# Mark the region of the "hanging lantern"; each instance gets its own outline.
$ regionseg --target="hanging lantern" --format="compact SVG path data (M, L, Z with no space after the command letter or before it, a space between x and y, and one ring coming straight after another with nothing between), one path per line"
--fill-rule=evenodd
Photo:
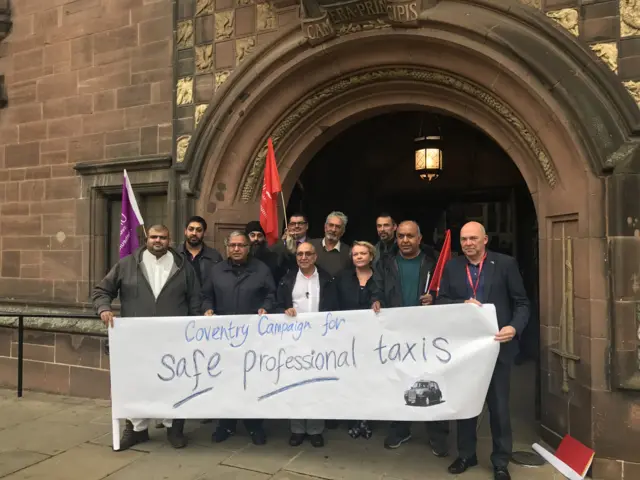
M442 140L441 136L426 136L420 137L414 139L415 149L415 170L421 179L431 181L437 179L443 168L443 161Z

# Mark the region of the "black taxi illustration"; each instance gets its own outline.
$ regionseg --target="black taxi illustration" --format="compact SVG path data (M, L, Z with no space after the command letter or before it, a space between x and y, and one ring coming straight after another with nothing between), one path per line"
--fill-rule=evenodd
M437 382L433 381L421 381L416 382L411 388L405 391L404 398L407 405L412 406L429 406L441 403L443 395Z

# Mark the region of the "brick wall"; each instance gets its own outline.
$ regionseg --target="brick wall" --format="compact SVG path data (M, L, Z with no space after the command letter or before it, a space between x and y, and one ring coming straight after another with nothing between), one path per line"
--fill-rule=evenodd
M29 331L25 331L24 340L24 365L23 388L31 389L65 395L110 399L109 358L104 354L106 338L69 334ZM0 387L15 387L17 383L17 330L8 328L0 328Z
M172 0L12 0L13 30L0 45L0 74L4 74L9 102L8 108L0 110L0 296L69 303L86 300L88 269L88 202L80 202L80 179L72 167L76 163L172 152Z

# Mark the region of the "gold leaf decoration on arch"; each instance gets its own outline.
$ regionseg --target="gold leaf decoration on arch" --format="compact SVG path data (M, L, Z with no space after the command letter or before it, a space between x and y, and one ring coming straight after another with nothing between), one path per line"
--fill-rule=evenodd
M394 80L405 80L443 86L462 92L479 100L503 118L514 129L536 158L539 165L549 186L553 189L558 183L556 169L536 135L507 105L487 91L469 81L446 72L435 70L404 68L389 68L385 69L354 74L342 79L304 99L293 110L270 134L275 147L294 125L326 101L350 90L368 84ZM253 162L245 179L241 195L241 199L245 204L251 201L261 178L265 162L267 150L265 139Z

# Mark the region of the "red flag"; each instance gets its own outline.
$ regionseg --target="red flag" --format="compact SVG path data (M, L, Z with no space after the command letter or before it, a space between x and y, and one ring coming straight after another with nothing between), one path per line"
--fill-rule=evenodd
M276 243L279 239L278 228L277 199L277 195L282 190L277 168L272 139L268 138L268 148L264 173L264 179L260 207L260 223L265 233L266 238L269 245Z
M451 236L450 231L451 230L447 229L442 249L439 256L428 290L429 291L436 291L436 297L440 287L440 282L442 277L445 265L449 261L451 257Z

